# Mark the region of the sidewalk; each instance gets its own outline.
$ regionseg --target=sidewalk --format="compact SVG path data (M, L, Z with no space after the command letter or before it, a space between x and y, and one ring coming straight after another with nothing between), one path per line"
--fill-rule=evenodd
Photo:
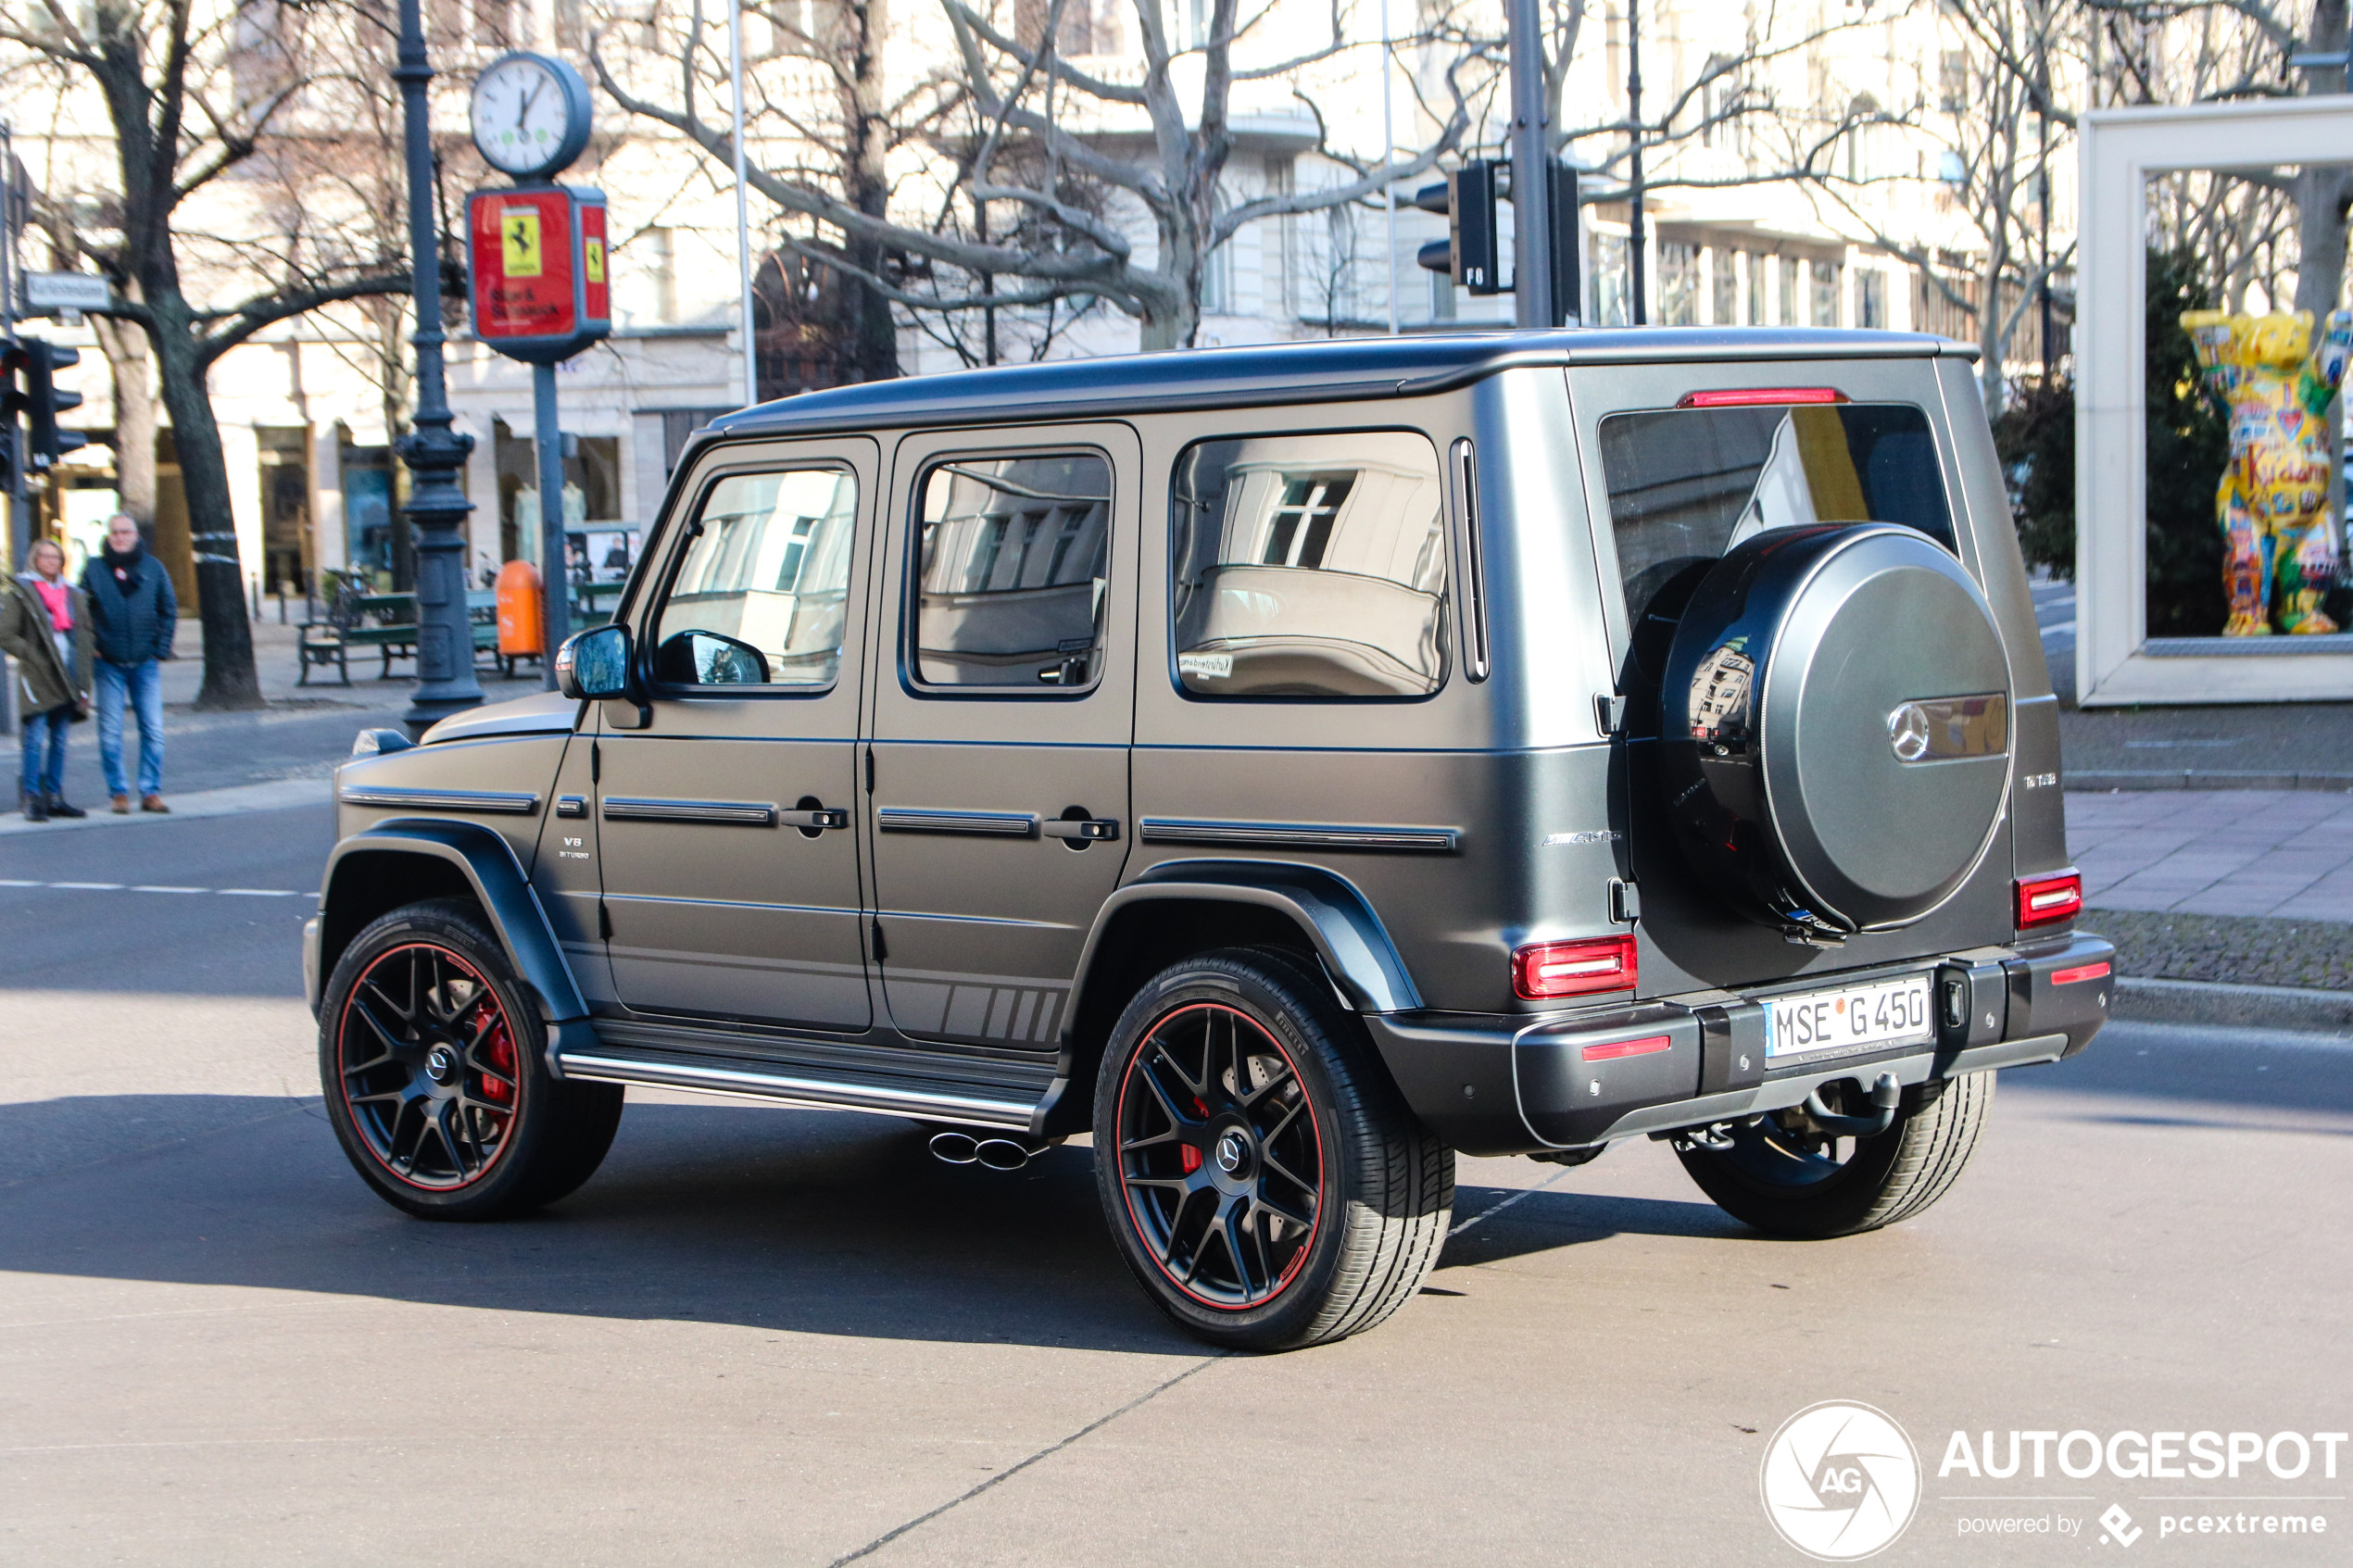
M410 701L413 679L379 680L375 657L354 660L351 685L344 688L330 672L306 686L297 684L296 627L276 623L272 600L254 628L257 671L268 709L251 712L198 714L192 708L203 673L200 627L193 621L182 621L178 636L179 658L162 666L167 747L163 794L175 806L182 797L292 780L323 779L348 752L354 734L362 728L396 727ZM104 811L107 802L94 721L75 726L69 743L65 795L83 809ZM0 742L0 819L13 823L20 737L12 730ZM537 670L529 667L512 683L477 671L488 702L538 691ZM135 771L136 728L127 723L125 767Z

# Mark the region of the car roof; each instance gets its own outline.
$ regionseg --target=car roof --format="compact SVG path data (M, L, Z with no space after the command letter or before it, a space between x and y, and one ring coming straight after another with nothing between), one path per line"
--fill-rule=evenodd
M946 372L807 392L724 415L711 422L709 438L881 429L934 423L1064 418L1431 394L1521 366L1839 358L1906 358L1975 354L1972 347L1925 334L1826 329L1720 328L1630 328L1377 336L1077 358Z

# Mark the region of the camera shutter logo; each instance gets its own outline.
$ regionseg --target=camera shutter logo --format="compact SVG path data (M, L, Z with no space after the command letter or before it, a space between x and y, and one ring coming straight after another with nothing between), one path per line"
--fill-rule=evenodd
M1897 1539L1911 1522L1919 1499L1922 1474L1917 1451L1901 1427L1883 1412L1867 1405L1827 1400L1803 1410L1784 1423L1768 1444L1759 1476L1765 1512L1781 1537L1799 1551L1822 1562L1850 1562L1871 1556Z

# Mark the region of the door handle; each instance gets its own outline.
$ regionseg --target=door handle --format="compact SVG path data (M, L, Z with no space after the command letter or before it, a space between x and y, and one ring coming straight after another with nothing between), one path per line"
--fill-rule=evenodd
M776 820L780 825L811 829L846 829L849 825L849 812L842 809L785 809L777 811Z
M1118 837L1119 822L1115 819L1080 818L1076 819L1054 818L1044 821L1040 825L1046 837L1086 843L1114 841Z

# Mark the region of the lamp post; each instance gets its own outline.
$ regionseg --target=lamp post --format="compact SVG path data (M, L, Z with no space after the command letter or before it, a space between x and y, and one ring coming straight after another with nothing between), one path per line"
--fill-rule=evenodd
M433 162L427 90L433 75L426 56L420 0L400 0L400 31L395 77L403 97L410 248L414 289L417 401L411 432L397 442L397 451L410 471L410 494L405 512L413 532L416 560L418 687L403 721L413 738L444 717L480 704L484 696L475 676L460 528L472 508L455 480L473 444L471 436L454 431L446 392Z

